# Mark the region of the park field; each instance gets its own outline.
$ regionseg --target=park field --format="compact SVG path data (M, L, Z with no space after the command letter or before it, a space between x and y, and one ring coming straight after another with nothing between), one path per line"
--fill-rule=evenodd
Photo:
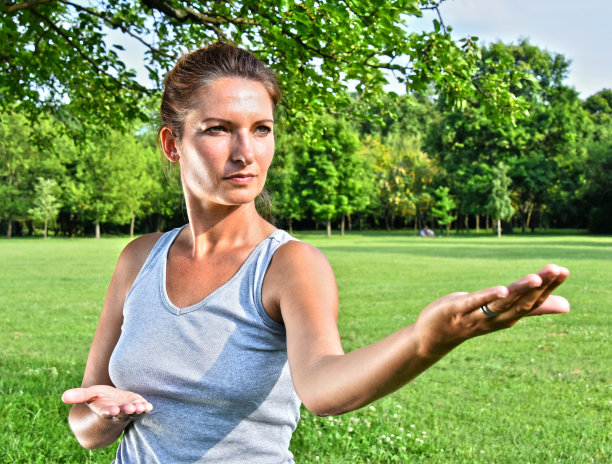
M397 233L352 234L327 238L315 233L295 234L323 250L336 273L341 298L339 327L346 352L374 341L414 321L424 305L445 294L508 283L551 262L569 267L572 276L557 292L570 300L573 310L567 315L533 317L519 322L514 328L468 341L401 390L358 411L337 417L317 418L305 410L291 445L297 463L510 463L612 463L612 351L609 343L612 321L612 238L581 235L508 236L501 239L482 236L423 239ZM114 456L114 447L94 451L82 450L72 435L66 421L69 408L59 400L63 390L79 385L104 295L117 257L129 238L0 240L0 463L110 463Z

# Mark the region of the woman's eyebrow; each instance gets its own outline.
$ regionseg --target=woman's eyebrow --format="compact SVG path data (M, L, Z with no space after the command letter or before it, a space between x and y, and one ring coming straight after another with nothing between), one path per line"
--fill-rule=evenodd
M200 123L215 122L219 122L225 124L233 124L233 122L229 120L223 118L215 117L209 117L200 121ZM273 124L274 124L274 120L272 119L262 119L254 122L254 124L268 123Z

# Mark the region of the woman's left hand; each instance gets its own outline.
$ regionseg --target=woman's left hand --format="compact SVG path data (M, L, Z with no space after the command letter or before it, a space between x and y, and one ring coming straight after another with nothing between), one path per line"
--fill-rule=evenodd
M552 291L564 282L569 275L569 271L565 268L552 264L546 266L535 274L529 274L506 287L500 286L469 293L453 293L439 299L427 306L420 315L416 323L416 332L419 337L420 353L426 356L439 356L443 355L467 339L512 326L520 319L526 316L548 314L565 313L569 311L569 303L565 298L551 295Z

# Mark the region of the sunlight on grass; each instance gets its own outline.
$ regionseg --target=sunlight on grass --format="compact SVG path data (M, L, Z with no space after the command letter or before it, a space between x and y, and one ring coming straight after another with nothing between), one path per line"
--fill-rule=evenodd
M336 272L341 300L339 327L346 351L376 340L414 321L423 306L451 291L466 291L507 283L552 261L570 268L572 275L558 292L572 301L572 313L561 316L545 316L520 322L512 329L469 341L403 389L363 409L338 417L318 418L304 410L291 447L298 463L375 463L400 462L457 463L606 463L612 460L609 341L612 262L612 239L608 237L570 236L512 236L499 240L487 237L456 237L425 240L406 235L375 233L326 238L316 233L296 235L322 249ZM0 463L110 463L114 456L114 447L90 452L80 448L66 424L68 407L59 401L62 390L79 384L108 281L126 238L43 240L16 239L0 241L1 268L0 273L0 411L3 433L0 439Z

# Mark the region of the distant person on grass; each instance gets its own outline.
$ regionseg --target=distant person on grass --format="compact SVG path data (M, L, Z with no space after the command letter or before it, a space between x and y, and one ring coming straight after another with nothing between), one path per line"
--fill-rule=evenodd
M420 231L420 235L423 237L428 237L426 238L435 237L435 234L433 230L431 230L427 225L422 229Z
M166 78L161 113L163 122L159 134L163 152L170 161L179 164L189 224L166 233L145 235L133 241L122 252L111 281L87 363L81 388L66 390L61 399L73 405L68 420L79 442L88 449L110 446L124 431L115 463L292 463L289 441L298 421L300 402L319 416L336 415L359 408L400 388L467 339L508 327L524 316L568 312L568 301L550 294L569 274L566 268L550 265L507 286L498 286L471 293L454 293L436 300L425 308L416 321L372 345L344 354L337 329L338 295L334 275L325 257L318 250L268 223L257 213L254 202L263 189L274 150L274 112L281 95L273 74L249 52L229 45L215 44L182 57Z

